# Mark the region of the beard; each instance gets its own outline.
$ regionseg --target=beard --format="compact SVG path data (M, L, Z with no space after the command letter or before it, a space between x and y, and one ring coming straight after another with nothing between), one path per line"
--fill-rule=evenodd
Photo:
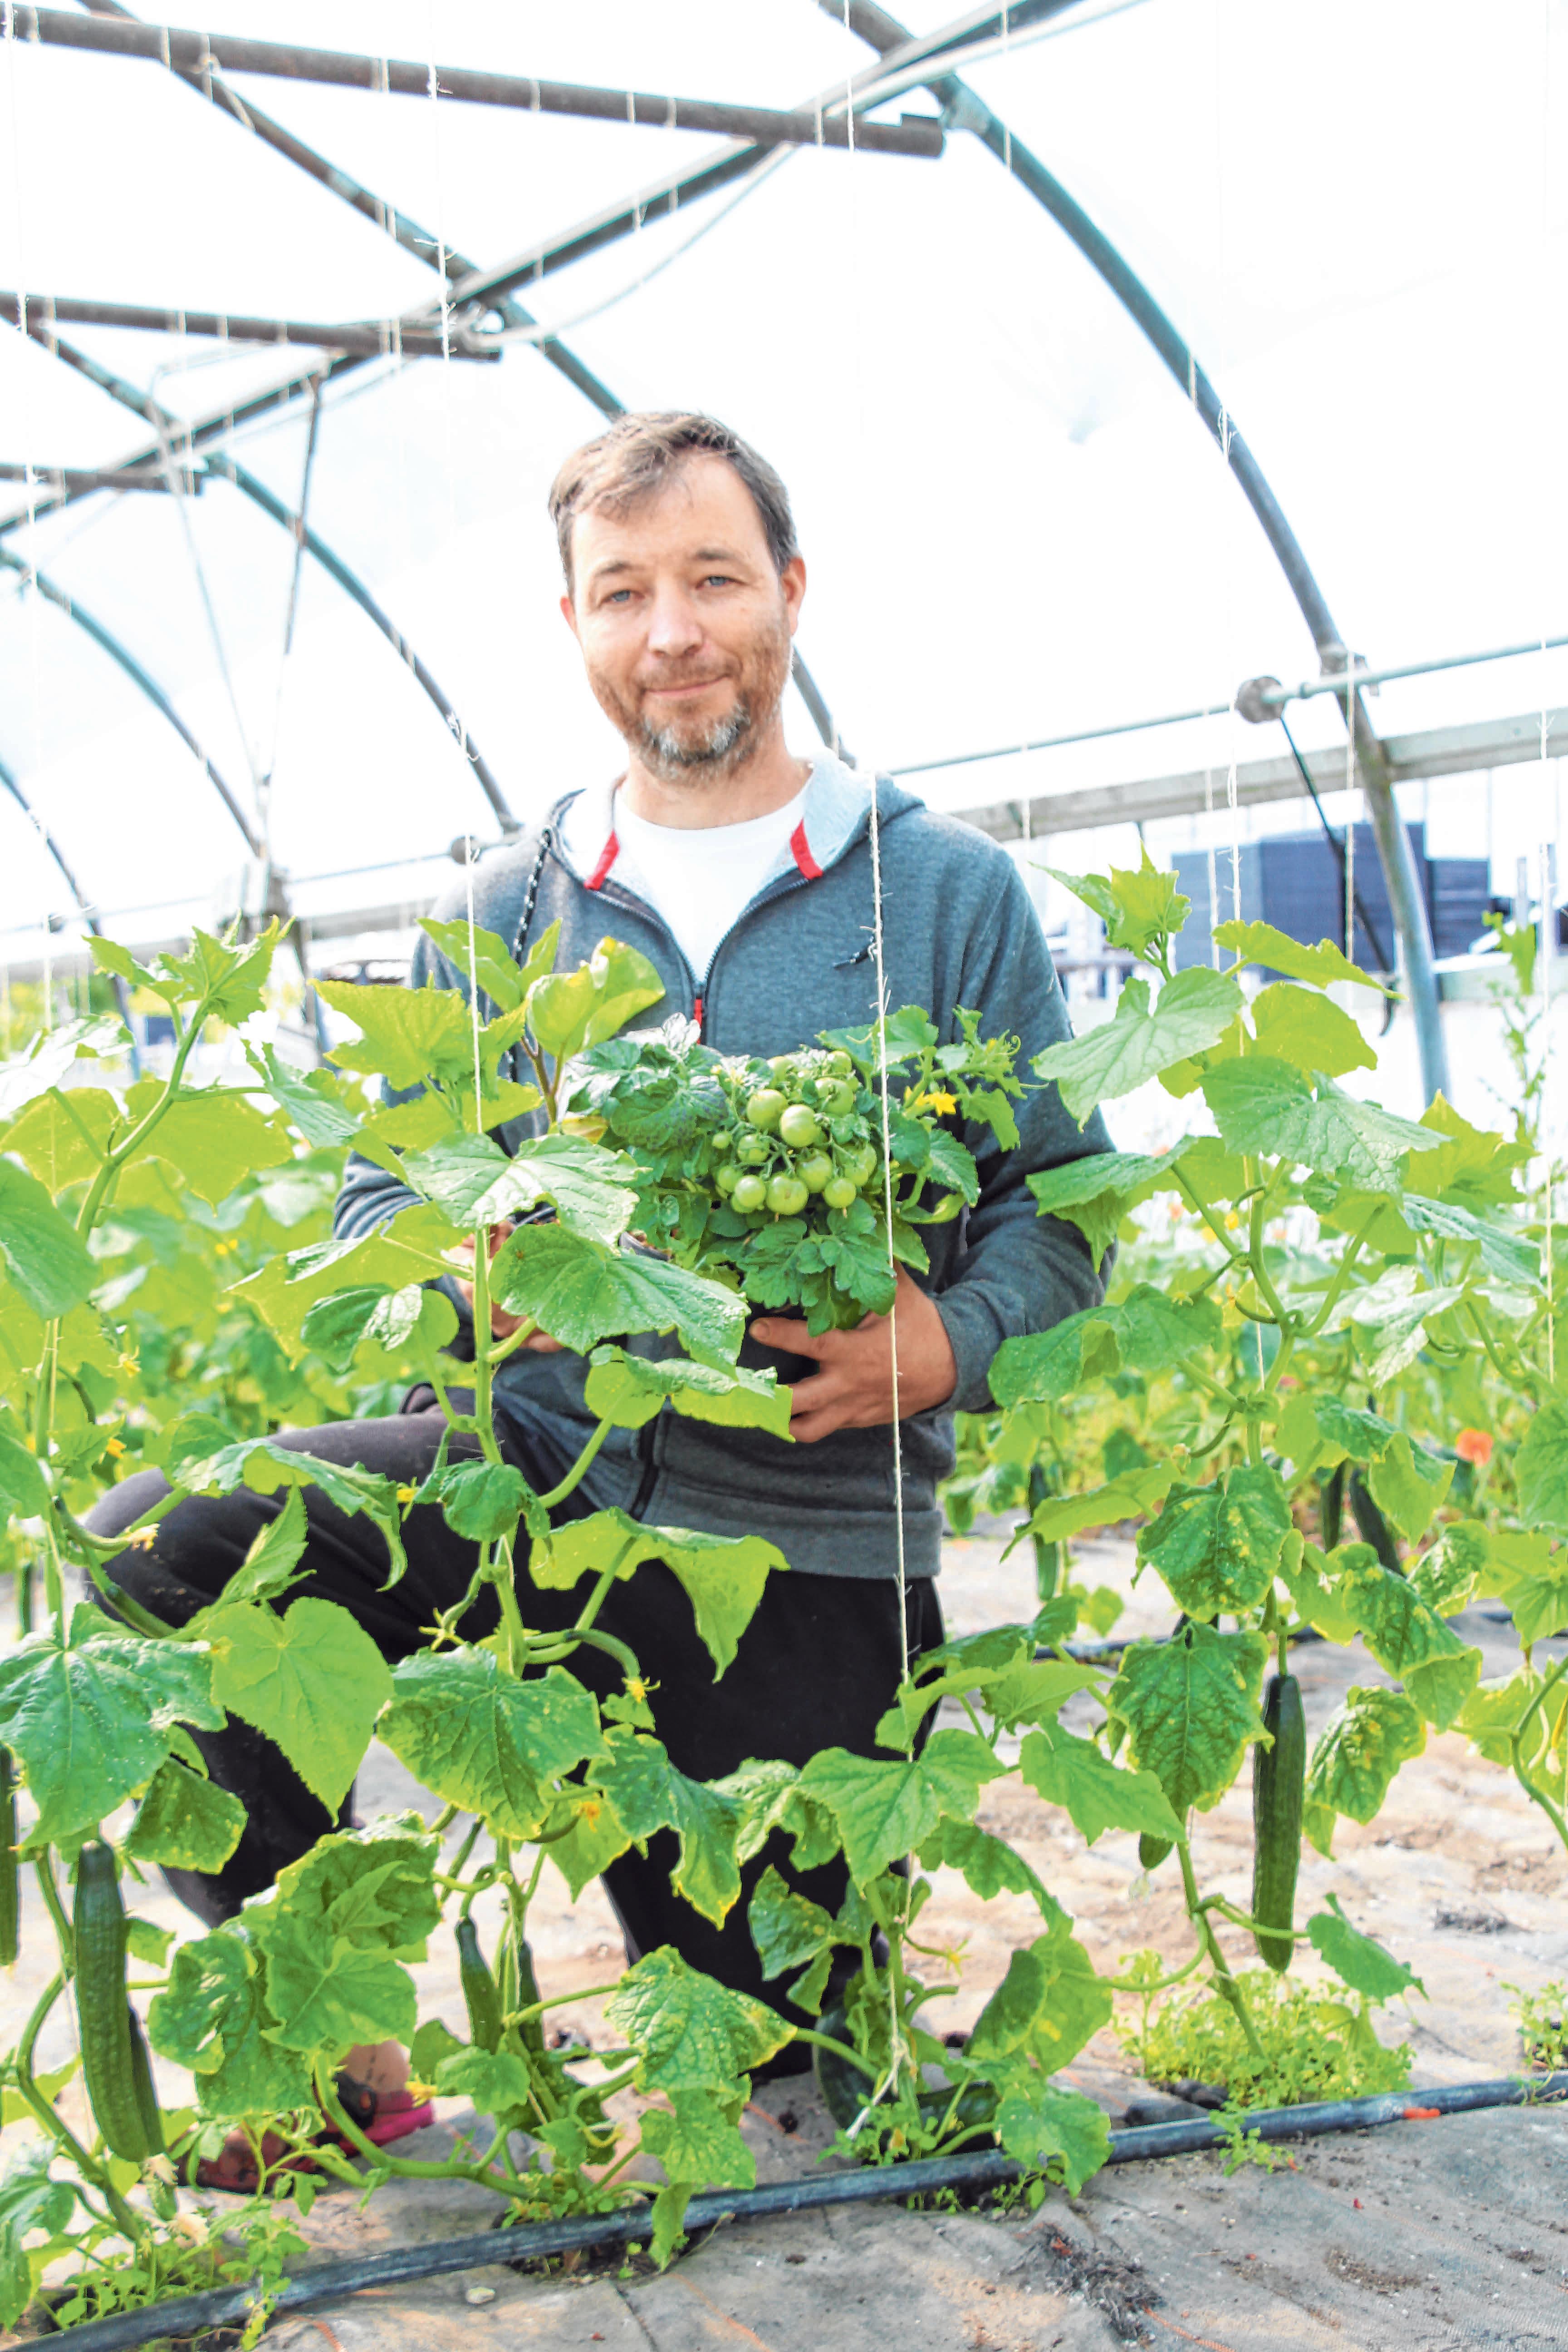
M733 778L759 750L778 710L790 672L791 640L781 613L777 626L751 642L742 655L730 709L716 717L673 719L656 728L645 715L641 695L625 695L602 674L592 678L593 689L606 715L651 774L667 786L700 788ZM677 686L696 681L675 669L647 683L654 686Z

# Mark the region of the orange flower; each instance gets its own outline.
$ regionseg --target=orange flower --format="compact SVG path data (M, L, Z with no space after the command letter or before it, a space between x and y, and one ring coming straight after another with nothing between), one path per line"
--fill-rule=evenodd
M1458 1433L1455 1441L1456 1451L1460 1460L1478 1467L1485 1467L1489 1464L1493 1448L1493 1439L1489 1433L1475 1429L1465 1429Z

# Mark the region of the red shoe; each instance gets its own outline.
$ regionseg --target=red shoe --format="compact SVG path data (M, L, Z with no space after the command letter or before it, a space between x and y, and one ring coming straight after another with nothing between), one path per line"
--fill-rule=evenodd
M346 2113L374 2146L384 2147L436 2122L434 2105L428 2101L417 2102L406 2088L381 2095L345 2076L338 2076L334 2086ZM237 2127L228 2135L217 2157L197 2160L195 2185L205 2189L254 2196L261 2184L256 2152L249 2136ZM270 2177L279 2172L321 2172L306 2150L290 2153L279 2135L268 2131L261 2137L261 2164ZM311 2145L334 2147L352 2156L359 2152L354 2143L330 2124L312 2137Z

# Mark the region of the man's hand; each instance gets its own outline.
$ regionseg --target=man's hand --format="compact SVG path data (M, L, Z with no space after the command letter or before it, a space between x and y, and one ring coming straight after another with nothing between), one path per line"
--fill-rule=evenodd
M767 1347L816 1360L821 1369L792 1389L792 1435L799 1442L813 1443L838 1429L889 1425L894 1421L892 1334L896 1329L900 1419L944 1404L956 1385L956 1364L945 1328L934 1304L906 1272L900 1269L894 1314L867 1316L856 1328L811 1337L803 1320L773 1317L756 1318L750 1327L753 1336Z
M513 1315L492 1303L490 1313L491 1336L499 1340L511 1337L527 1318ZM563 1345L543 1331L534 1331L522 1344L523 1351L542 1352L560 1352ZM491 1262L512 1229L510 1220L489 1226L488 1236L488 1254ZM455 1286L472 1311L474 1302L474 1286L471 1281L458 1278ZM470 1238L463 1245L470 1258L474 1253L475 1243Z

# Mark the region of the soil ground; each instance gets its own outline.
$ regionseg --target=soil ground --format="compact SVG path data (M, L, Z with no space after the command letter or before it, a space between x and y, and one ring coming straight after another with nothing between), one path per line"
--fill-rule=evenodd
M449 2343L570 2352L595 2343L672 2352L722 2346L820 2352L1066 2352L1138 2340L1227 2352L1277 2347L1536 2347L1568 2340L1568 2110L1489 2111L1297 2145L1290 2170L1226 2173L1215 2154L1108 2168L1076 2200L1054 2190L1037 2213L917 2212L879 2205L718 2228L660 2277L637 2260L537 2278L498 2268L363 2295L279 2325L267 2340L312 2352L408 2352ZM1521 2058L1507 1990L1568 1975L1568 1857L1513 1782L1450 1734L1405 1769L1370 1828L1341 1823L1332 1861L1304 1854L1299 1917L1337 1893L1349 1916L1415 1968L1427 1993L1382 2015L1384 2038L1412 2040L1415 2086L1513 2073ZM1133 1838L1110 1833L1089 1852L1069 1824L1014 1783L1000 1784L980 1817L1018 1844L1067 1909L1102 1969L1139 1946L1184 1958L1191 1948L1174 1873L1141 1874ZM398 2183L362 2212L351 2194L323 2194L306 2225L315 2256L329 2261L486 2226L494 2200L462 2186ZM982 1905L945 1872L921 1923L927 1941L963 1944L963 1990L941 2011L943 2027L971 2022L1036 1914L1014 1897ZM554 1995L613 1979L622 1958L614 1919L597 1886L574 1903L547 1872L531 1926L543 1989ZM965 1632L1030 1614L1029 1569L985 1531L948 1545L941 1590L950 1630ZM817 2169L832 2129L808 2076L760 2087L744 2124L763 2182ZM1247 1902L1251 1807L1247 1775L1200 1827L1196 1851L1203 1885ZM1133 1589L1131 1546L1110 1537L1079 1547L1078 1576L1127 1596L1118 1633L1163 1631L1170 1606L1152 1585ZM1149 2087L1109 2030L1066 2073L1117 2121ZM1367 1661L1315 1644L1296 1653L1313 1735L1353 1679L1376 1679ZM23 2014L53 1966L42 1907L30 1901L6 2008ZM368 1759L357 1801L365 1816L405 1803L436 1811L384 1749ZM440 1937L422 1975L422 2013L463 2021L454 1954ZM1508 1673L1518 1655L1510 1625L1473 1611L1455 1625L1483 1650L1487 1675ZM448 2102L437 2126L399 2152L437 2155L466 2117ZM163 1926L189 1926L163 1887L148 1886L136 1907ZM63 2011L39 2063L58 2063L70 2046ZM592 2040L602 2038L595 2002L567 2013ZM1249 1937L1224 1938L1236 1965L1253 1960Z

